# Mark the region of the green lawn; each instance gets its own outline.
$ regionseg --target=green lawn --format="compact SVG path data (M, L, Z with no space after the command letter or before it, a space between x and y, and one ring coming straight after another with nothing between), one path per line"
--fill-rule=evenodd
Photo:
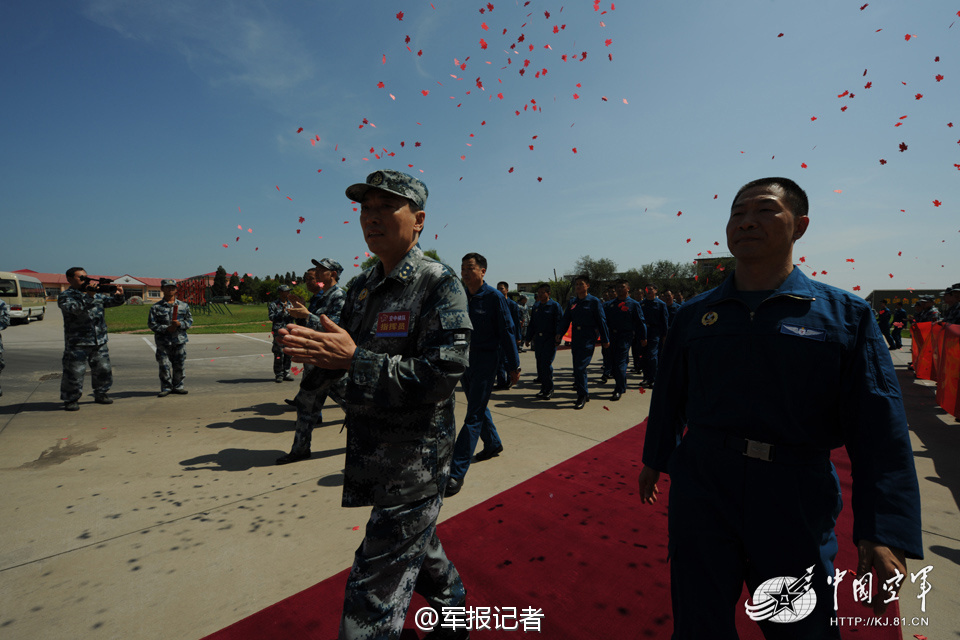
M227 305L228 313L201 313L198 308L191 308L194 324L188 332L192 334L231 333L270 333L271 324L267 316L267 303L257 305ZM151 305L124 305L117 307L112 307L104 310L109 333L152 333L147 327L147 320Z

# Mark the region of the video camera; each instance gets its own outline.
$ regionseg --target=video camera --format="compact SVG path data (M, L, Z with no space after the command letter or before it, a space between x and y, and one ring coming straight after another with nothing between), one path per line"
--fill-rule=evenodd
M117 292L117 285L112 284L113 280L103 277L99 278L95 278L87 276L82 276L80 280L84 283L86 291L90 291L110 295L115 295Z

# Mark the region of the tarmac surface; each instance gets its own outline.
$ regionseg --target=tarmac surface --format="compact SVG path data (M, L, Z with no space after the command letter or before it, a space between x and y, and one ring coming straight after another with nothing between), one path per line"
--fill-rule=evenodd
M157 398L159 383L151 336L111 334L109 345L114 374L113 406L93 404L88 371L79 412L63 412L59 392L63 338L60 311L51 303L44 321L10 327L2 333L7 367L0 376L0 523L0 638L201 638L347 568L362 537L369 510L340 508L344 443L342 411L328 399L322 427L314 431L312 459L285 466L273 464L292 444L296 412L282 401L295 395L298 383L274 383L269 334L192 335L187 346L186 395ZM597 387L598 366L591 367L591 403L575 412L569 351L559 351L555 364L557 391L552 401L533 401L535 366L532 351L521 353L522 377L517 388L495 392L489 406L506 448L503 455L471 466L461 493L445 500L440 520L449 518L641 422L647 416L651 394L632 389L618 403L607 400L614 384ZM923 503L925 560L908 562L911 573L931 564L925 613L920 611L919 585L906 582L900 595L905 637L960 638L960 424L935 405L932 383L914 381L906 369L907 349L894 354L910 421ZM457 389L457 417L462 420L466 400ZM929 624L911 628L911 618L924 616Z

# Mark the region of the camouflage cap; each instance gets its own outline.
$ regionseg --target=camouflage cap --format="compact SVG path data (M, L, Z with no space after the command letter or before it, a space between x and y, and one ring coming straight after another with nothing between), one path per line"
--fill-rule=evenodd
M319 268L336 271L339 278L343 271L343 267L337 262L329 258L324 258L320 260L312 259L312 263Z
M424 208L428 195L427 186L420 180L400 171L390 170L379 170L368 175L365 183L360 183L349 186L346 190L347 197L356 202L361 202L369 189L373 188L400 196L412 200L420 210Z
M289 292L291 289L288 285L284 284L280 285L279 284L278 291L281 292Z
M960 283L956 283L952 285L951 285L946 289L945 293L960 293Z
M934 302L934 297L929 295L923 295L925 296L920 296L918 299L919 302Z
M162 287L171 286L177 286L177 284L176 280L172 279L162 279L161 282L161 289Z

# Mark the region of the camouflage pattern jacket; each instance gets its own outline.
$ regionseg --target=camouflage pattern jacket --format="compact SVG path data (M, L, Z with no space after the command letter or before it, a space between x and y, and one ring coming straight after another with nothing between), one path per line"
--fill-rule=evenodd
M306 326L315 330L322 330L319 315L327 315L330 320L339 325L340 325L342 311L345 303L346 295L343 289L336 284L332 288L314 295L310 302L308 309L310 313L306 320Z
M98 293L91 296L78 289L71 287L58 295L58 306L63 314L65 346L69 348L80 346L100 346L108 342L107 328L104 316L104 308L123 305L125 301L124 296L120 294L110 296Z
M960 303L957 303L948 308L944 317L943 316L943 321L947 323L960 324Z
M276 336L279 330L294 322L294 318L287 311L290 307L290 303L277 300L268 304L268 317L272 323L272 334Z
M468 365L471 325L467 310L467 297L461 282L450 268L424 256L417 244L386 277L381 262L359 276L346 295L341 324L358 346L348 371L314 370L316 380L304 380L304 386L320 384L340 403L346 413L347 447L342 505L348 507L401 505L441 493L449 477L456 426L454 414L454 388Z
M0 300L0 331L8 327L10 323L10 319L8 305L2 300ZM0 338L0 354L4 353L3 352L3 347L2 338Z
M173 305L162 300L153 305L148 315L148 327L154 332L157 345L169 346L188 343L187 331L193 324L192 315L188 303L175 298ZM173 319L173 310L176 305L177 311L177 318L180 323L179 330L172 332L168 331Z

